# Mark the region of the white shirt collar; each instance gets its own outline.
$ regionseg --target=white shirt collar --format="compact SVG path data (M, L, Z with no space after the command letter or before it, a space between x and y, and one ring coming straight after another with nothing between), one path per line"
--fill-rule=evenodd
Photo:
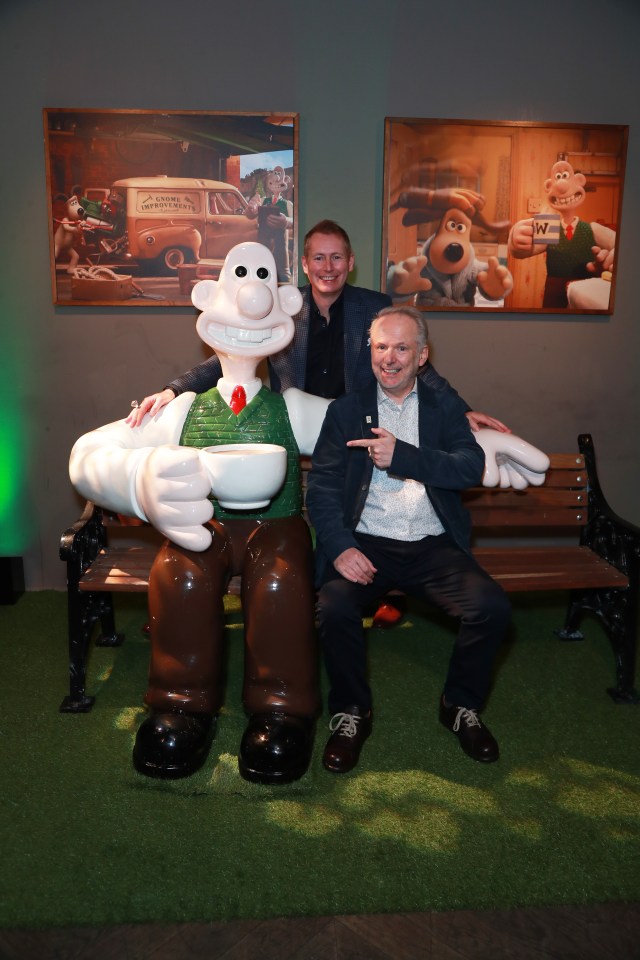
M244 387L246 395L246 403L249 404L255 397L263 386L262 382L258 377L249 382L240 384L221 378L217 382L217 387L221 396L229 406L231 400L232 394L235 387L240 385Z

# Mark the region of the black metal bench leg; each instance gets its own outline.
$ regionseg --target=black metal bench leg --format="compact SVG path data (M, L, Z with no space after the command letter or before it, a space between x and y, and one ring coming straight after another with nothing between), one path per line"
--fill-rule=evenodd
M116 631L112 593L100 593L99 610L99 615L101 630L100 634L96 641L96 646L107 647L116 647L121 646L124 640L124 635Z
M582 641L584 637L583 633L578 629L584 610L582 595L572 592L565 620L564 627L554 631L555 635L564 641Z
M607 617L605 623L606 630L613 646L616 660L616 686L607 690L616 704L640 704L640 696L634 688L637 640L638 634L637 605L630 591L618 591L617 601L614 606L609 595L611 609L607 611ZM603 603L605 610L607 605Z
M95 620L91 610L94 605L94 595L68 589L68 645L69 667L69 695L64 698L59 708L60 712L85 713L90 711L96 698L85 695L86 675L90 634Z

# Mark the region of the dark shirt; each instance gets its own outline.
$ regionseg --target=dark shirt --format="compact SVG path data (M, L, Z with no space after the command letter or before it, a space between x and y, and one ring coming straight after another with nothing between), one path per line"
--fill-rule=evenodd
M344 327L343 292L340 297L332 304L329 311L330 321L326 321L311 297L311 307L305 381L305 392L328 399L340 396L345 393L344 366Z

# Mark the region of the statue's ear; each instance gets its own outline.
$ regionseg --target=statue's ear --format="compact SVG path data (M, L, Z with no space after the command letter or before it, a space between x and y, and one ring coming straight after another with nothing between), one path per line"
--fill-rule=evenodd
M191 294L191 298L192 302L196 308L202 311L212 304L215 298L218 284L217 280L205 279L196 283L193 288Z
M278 287L278 295L281 309L289 316L294 316L302 310L303 300L302 295L297 287L287 284Z

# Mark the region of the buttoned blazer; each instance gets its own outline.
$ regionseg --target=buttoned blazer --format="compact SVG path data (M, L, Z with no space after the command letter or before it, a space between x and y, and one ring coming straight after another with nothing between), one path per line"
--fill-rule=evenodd
M306 503L311 523L316 531L317 580L322 583L334 561L345 549L359 546L354 535L367 495L373 471L373 465L365 447L352 448L345 446L348 440L374 437L370 429L378 425L377 386L375 381L365 389L345 395L330 404L312 459L312 468L309 474ZM469 551L471 526L469 516L461 501L460 490L481 483L484 467L484 452L475 440L466 416L466 405L454 391L434 388L417 379L419 411L419 442L418 447L397 439L389 472L398 476L423 483L435 510L445 530L463 550Z

